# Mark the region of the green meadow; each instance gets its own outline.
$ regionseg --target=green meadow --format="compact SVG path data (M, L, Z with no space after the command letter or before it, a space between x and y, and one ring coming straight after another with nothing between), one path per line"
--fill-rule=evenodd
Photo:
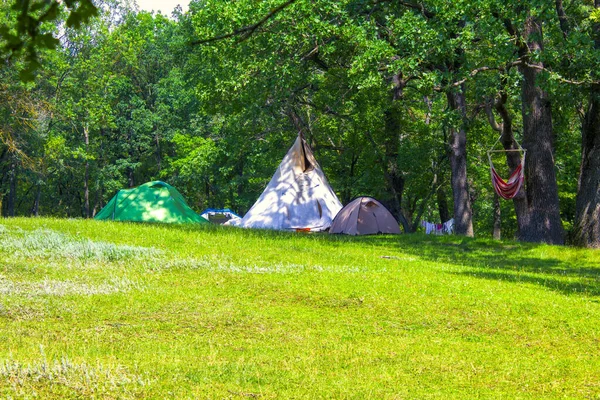
M600 399L600 251L503 241L419 235L352 237L245 230L215 226L166 226L75 220L14 218L0 220L0 398L83 398L112 399L166 398L357 399L555 399Z

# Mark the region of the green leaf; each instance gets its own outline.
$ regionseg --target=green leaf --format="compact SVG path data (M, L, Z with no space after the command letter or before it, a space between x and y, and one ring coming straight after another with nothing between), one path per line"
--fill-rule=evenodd
M48 21L52 21L56 19L58 17L59 11L59 5L57 2L53 2L50 7L39 19L40 22Z
M41 44L42 46L47 48L50 49L55 49L60 42L59 40L53 37L51 33L45 33L47 34L40 35L36 37L37 42Z
M34 68L33 70L30 66L26 68L25 68L19 72L19 77L21 81L26 82L30 82L34 81L35 78L34 73Z

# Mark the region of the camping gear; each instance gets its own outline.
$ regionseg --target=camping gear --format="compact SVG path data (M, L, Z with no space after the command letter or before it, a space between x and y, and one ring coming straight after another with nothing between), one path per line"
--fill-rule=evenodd
M285 230L310 229L310 231L320 231L328 229L334 217L343 206L329 185L327 180L308 145L300 133L295 142L283 159L266 188L257 201L236 226L247 228L261 228L279 230Z
M240 219L241 217L233 212L230 208L221 209L217 209L209 208L201 212L200 215L207 220L213 223L220 224L224 224L229 221L233 219Z
M487 152L490 166L490 170L492 182L495 192L504 199L508 200L514 198L519 191L524 181L524 171L526 150L522 148L516 140L515 142L519 148L517 149L512 149L492 150L496 144ZM502 152L513 152L517 151L522 153L520 164L514 170L506 181L502 178L500 176L496 170L492 161L491 153ZM501 139L499 138L496 143Z
M340 233L351 235L357 235L376 234L380 233L387 234L400 234L401 232L398 223L392 214L378 201L371 197L358 197L345 206L337 215L330 226L329 234Z
M151 181L135 188L119 190L115 196L108 203L94 218L100 220L132 221L141 222L184 223L207 223L208 221L200 216L189 207L181 194L173 187L163 181Z

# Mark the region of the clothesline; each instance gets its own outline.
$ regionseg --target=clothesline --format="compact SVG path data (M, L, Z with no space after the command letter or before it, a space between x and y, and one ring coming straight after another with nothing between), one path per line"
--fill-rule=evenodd
M454 232L454 220L453 218L441 224L437 224L426 221L421 221L421 226L425 228L425 234L433 234L437 235L450 234Z

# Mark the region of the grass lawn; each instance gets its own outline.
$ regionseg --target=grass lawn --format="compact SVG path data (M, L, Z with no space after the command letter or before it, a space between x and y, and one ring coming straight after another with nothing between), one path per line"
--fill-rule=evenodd
M244 230L214 226L163 226L75 220L0 218L0 398L163 398L396 399L463 398L467 399L566 398L600 399L600 251L456 237L434 237L422 235L351 237Z

